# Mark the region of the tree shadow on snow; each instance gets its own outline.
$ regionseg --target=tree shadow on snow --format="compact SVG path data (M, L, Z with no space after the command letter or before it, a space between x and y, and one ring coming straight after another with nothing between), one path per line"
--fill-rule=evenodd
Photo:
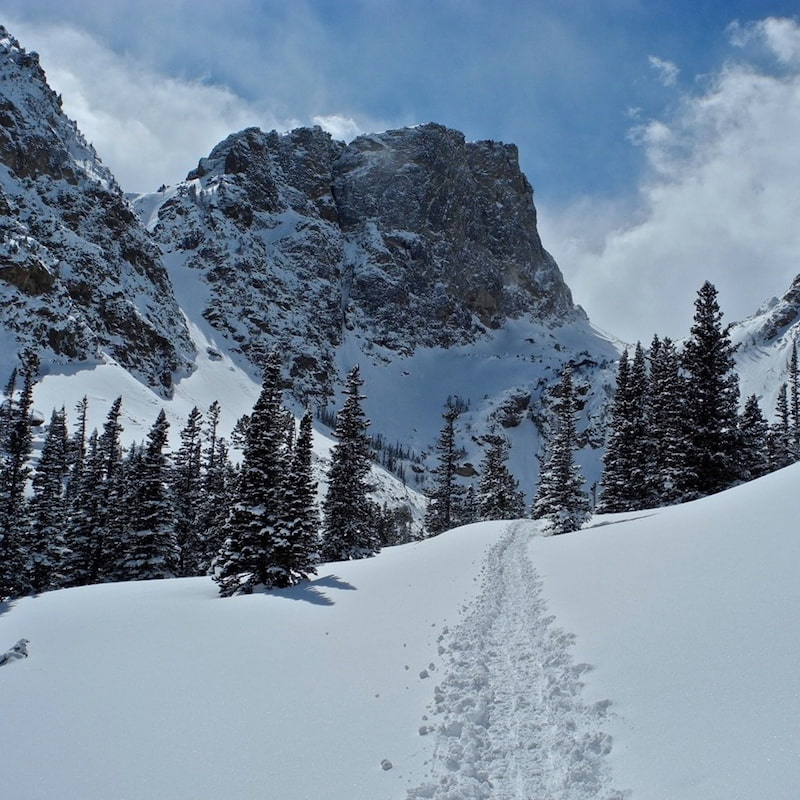
M289 588L273 590L268 593L274 596L299 601L305 601L316 605L331 606L335 604L333 600L320 590L324 588L347 590L356 590L355 586L331 574L312 581L305 581L295 586Z

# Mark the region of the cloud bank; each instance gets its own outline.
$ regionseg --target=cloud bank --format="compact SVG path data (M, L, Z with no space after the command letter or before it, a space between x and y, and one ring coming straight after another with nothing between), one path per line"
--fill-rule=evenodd
M689 333L695 293L706 278L717 286L726 322L753 314L763 301L782 292L800 270L800 148L796 145L800 123L800 27L793 20L772 18L748 25L732 25L729 30L733 57L715 74L699 78L694 92L677 98L674 111L668 118L651 120L631 131L632 138L645 152L649 171L635 200L599 206L588 197L560 213L540 213L544 239L561 266L575 296L597 325L626 341L649 340L653 333L679 338Z

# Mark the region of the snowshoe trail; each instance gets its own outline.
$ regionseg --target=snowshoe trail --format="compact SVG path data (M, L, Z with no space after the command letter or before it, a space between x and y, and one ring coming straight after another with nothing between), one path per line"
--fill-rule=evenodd
M487 554L480 594L455 630L444 630L440 638L440 652L445 660L444 679L436 688L431 713L419 733L437 737L429 782L407 792L409 800L620 800L625 795L612 789L610 770L605 757L611 750L611 738L600 729L610 703L588 704L581 699L581 677L590 667L573 663L570 653L572 636L555 627L541 596L541 583L526 553L533 522L515 522Z

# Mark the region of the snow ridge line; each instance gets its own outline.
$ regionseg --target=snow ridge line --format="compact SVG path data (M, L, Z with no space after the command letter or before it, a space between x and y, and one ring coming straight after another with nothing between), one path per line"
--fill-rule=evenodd
M446 658L445 677L435 690L431 711L437 725L423 724L419 733L436 735L430 782L408 791L407 800L618 800L626 795L611 788L611 774L606 758L611 749L611 739L600 727L607 714L610 701L588 704L581 699L581 676L592 667L573 663L569 652L574 636L555 627L542 597L540 580L527 555L527 543L535 524L523 521L511 523L505 535L489 550L483 569L482 590L455 631L444 629L439 639L441 654Z

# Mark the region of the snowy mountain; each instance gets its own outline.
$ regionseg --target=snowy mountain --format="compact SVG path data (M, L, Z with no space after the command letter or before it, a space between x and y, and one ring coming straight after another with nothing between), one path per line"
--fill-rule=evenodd
M791 356L792 345L800 334L800 275L783 294L768 301L751 317L733 324L731 331L731 340L739 346L736 355L742 398L754 394L760 399L763 410L769 415L773 412L781 384L788 381L788 368Z
M69 409L90 389L92 425L99 423L115 396L123 394L131 438L141 439L162 404L176 427L199 398L220 400L228 431L255 396L265 353L277 347L283 356L286 385L299 411L306 404L332 412L345 374L356 363L361 365L373 433L389 445L400 445L417 461L430 453L447 399L464 407L458 434L474 470L482 455L483 436L496 428L513 439L515 468L527 492L532 492L551 415L547 403L564 363L575 362L585 413L582 426L589 483L597 480L601 423L618 346L592 328L539 239L531 186L519 168L516 147L495 142L466 142L462 134L434 124L360 137L347 146L315 127L282 134L249 129L228 136L178 185L128 201L75 125L64 116L34 53L26 53L7 32L3 35L0 191L5 216L0 247L0 337L5 344L0 366L8 374L22 350L38 350L44 366L35 401L46 417L53 399Z
M587 530L543 539L533 521L485 523L462 528L423 542L388 549L372 560L322 565L317 579L292 589L221 600L209 578L102 585L63 590L20 600L0 616L0 651L28 638L29 657L0 666L6 736L1 759L5 793L34 800L62 797L82 800L253 797L411 800L457 798L547 798L551 800L681 800L792 798L800 781L800 705L795 676L800 650L796 619L800 602L795 490L800 467L794 466L732 490L682 506L593 519Z
M6 375L17 362L16 353L31 349L40 355L45 372L114 361L165 397L171 392L174 376L191 372L194 350L157 248L142 229L114 179L71 121L61 111L60 99L50 90L36 54L26 52L4 28L0 28L0 273L0 367Z

